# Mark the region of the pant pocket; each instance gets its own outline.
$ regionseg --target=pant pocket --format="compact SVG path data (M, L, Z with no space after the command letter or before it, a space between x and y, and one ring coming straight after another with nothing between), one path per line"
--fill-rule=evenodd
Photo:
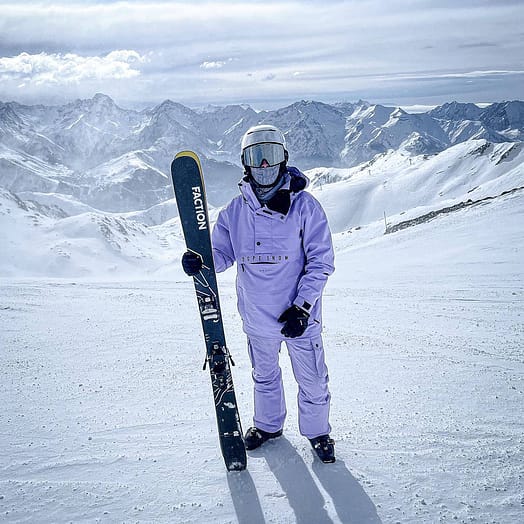
M322 339L319 335L319 337L313 337L311 340L312 348L314 353L315 361L316 372L319 377L323 378L328 376L328 370L325 361L324 351Z
M248 337L247 341L247 345L248 353L251 363L252 368L254 369L255 367L254 353L250 339Z

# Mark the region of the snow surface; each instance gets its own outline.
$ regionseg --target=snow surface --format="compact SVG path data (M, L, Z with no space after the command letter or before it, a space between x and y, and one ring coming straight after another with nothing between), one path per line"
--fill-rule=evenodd
M238 105L198 112L169 101L143 112L122 110L104 95L54 108L0 103L0 428L0 515L3 522L334 523L524 523L524 321L524 195L523 102L496 103L483 110L470 104L445 104L423 116L361 102L332 105L303 101L274 112L259 112ZM236 191L238 143L245 127L266 119L276 120L288 133L290 149L303 154L303 166L325 164L310 170L311 191L324 205L333 233L337 265L324 294L324 334L333 400L331 418L337 453L336 464L322 465L298 431L295 384L285 350L282 359L289 414L284 436L249 454L248 471L227 474L220 454L208 371L203 372L204 349L192 283L180 270L179 258L185 248L167 173L173 152L192 143L202 156L212 222ZM228 345L237 364L233 371L244 429L251 424L252 396L251 370L236 308L233 269L219 277ZM410 227L387 235L383 232L409 220Z
M165 281L102 282L72 279L0 279L0 361L3 409L0 413L0 513L4 522L156 522L189 523L228 522L319 523L522 522L524 485L522 481L524 364L523 330L524 296L522 253L523 194L518 192L484 205L471 207L403 231L353 245L349 234L337 236L337 268L325 293L325 341L333 400L331 417L338 461L332 465L320 464L298 431L294 381L285 351L282 360L289 412L284 436L249 454L248 471L227 474L219 452L208 373L202 371L203 345L191 282L176 269L176 277ZM252 402L250 368L236 308L232 270L219 278L228 344L237 364L233 371L244 428L250 424Z

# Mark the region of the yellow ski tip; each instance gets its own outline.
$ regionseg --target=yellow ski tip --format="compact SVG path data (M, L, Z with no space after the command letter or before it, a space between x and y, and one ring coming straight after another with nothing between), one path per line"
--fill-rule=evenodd
M175 159L182 157L189 157L193 159L199 163L199 159L197 155L197 154L192 151L188 150L184 151L182 151L176 154Z
M176 155L173 162L178 159L183 157L190 158L196 162L201 173L202 173L202 168L201 163L198 156L195 152L188 150L184 150L186 151L182 151L177 154Z

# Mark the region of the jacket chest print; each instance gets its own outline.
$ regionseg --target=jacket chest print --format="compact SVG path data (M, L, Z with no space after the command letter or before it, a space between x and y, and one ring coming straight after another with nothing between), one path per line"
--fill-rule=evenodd
M266 255L262 255L242 256L240 260L241 263L252 264L276 264L288 261L290 256L284 255L264 254Z

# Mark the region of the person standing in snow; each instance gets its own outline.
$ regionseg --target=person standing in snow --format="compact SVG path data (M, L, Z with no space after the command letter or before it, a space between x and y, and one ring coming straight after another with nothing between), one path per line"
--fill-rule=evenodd
M327 280L334 270L334 256L330 231L325 213L317 200L304 190L310 181L296 168L287 165L288 157L284 135L275 126L259 125L249 129L242 139L241 158L245 173L239 184L240 192L220 213L212 234L213 254L216 272L222 272L237 262L237 283L238 308L248 340L254 386L254 425L245 434L245 444L248 451L257 448L265 442L282 434L286 410L279 356L282 341L286 343L298 389L299 428L323 462L335 462L334 441L330 438L328 372L325 362L321 330L321 296ZM187 251L182 258L183 270L189 275L196 275L202 267L202 260L197 254Z

